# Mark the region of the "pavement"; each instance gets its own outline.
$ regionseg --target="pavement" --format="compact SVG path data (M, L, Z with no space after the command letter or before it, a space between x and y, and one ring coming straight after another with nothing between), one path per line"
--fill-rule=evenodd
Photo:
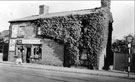
M28 63L24 63L21 65L14 65L16 66L20 66L26 68L37 69L42 70L57 71L61 72L76 73L80 74L93 75L103 76L112 77L120 78L129 79L135 79L135 73L130 73L129 76L129 78L127 72L118 71L114 70L110 71L98 70L91 70L87 69L73 68L62 67L52 66L44 65L34 64ZM12 65L15 63L11 62L0 61L0 63L7 65L8 63L8 65Z

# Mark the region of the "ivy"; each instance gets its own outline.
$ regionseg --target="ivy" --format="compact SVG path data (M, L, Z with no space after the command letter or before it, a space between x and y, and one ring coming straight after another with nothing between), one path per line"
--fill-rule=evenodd
M99 9L97 9L95 13L92 13L80 15L79 14L64 16L60 16L48 18L42 18L38 19L33 22L37 27L41 27L41 33L44 38L49 38L53 39L59 43L62 44L64 44L65 49L64 54L65 57L67 57L65 63L66 61L67 65L74 65L78 64L78 61L77 56L80 55L79 52L80 51L83 49L87 49L88 59L88 63L94 65L92 66L97 67L97 61L98 63L97 57L100 53L103 47L106 46L107 39L108 25L108 21L110 20L107 13L106 12Z

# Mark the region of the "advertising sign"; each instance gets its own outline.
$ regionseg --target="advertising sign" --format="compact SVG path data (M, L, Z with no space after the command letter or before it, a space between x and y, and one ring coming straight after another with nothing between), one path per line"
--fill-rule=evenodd
M41 39L20 39L22 40L17 40L17 43L20 44L41 44Z
M16 39L10 39L9 51L15 51L15 49Z

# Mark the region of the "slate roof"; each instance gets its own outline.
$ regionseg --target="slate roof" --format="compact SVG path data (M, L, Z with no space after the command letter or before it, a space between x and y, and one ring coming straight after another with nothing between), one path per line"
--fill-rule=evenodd
M62 16L75 15L76 14L77 16L77 14L81 15L85 14L96 13L97 10L98 12L98 10L103 8L99 7L99 8L89 9L80 10L70 11L60 12L52 13L48 13L44 15L45 14L41 15L34 15L22 18L9 21L9 23L16 22L23 22L35 20L41 18L48 18Z

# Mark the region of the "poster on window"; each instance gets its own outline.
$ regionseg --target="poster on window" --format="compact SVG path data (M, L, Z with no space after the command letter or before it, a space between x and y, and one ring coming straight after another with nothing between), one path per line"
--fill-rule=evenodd
M17 38L18 30L18 25L13 25L12 28L12 33L11 37L13 38Z
M15 51L15 49L16 39L10 39L9 51Z

